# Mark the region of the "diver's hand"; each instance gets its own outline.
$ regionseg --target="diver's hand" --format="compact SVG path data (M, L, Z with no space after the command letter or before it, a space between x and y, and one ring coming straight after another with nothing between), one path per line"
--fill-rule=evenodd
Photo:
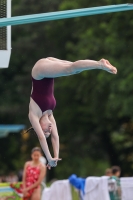
M51 169L51 167L56 167L57 166L57 162L63 159L59 158L53 158L49 160L48 159L48 164L47 165L48 169Z

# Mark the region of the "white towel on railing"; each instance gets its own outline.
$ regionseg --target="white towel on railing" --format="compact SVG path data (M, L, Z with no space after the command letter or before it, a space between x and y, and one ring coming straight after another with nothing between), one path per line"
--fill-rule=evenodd
M41 200L72 200L71 190L71 186L70 185L69 180L62 180L60 181L56 181L52 184L50 188L45 188L43 192L42 191L42 195Z
M121 182L122 196L122 200L133 200L133 177L125 177L127 178L122 177L120 180Z
M50 188L46 188L48 187L44 188L44 189L42 193L41 200L49 200L50 192Z
M106 176L102 176L104 177L88 177L86 180L85 189L85 193L84 200L110 200L108 189L108 177Z

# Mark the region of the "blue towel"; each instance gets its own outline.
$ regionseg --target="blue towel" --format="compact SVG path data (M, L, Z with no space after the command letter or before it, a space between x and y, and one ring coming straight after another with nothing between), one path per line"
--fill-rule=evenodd
M76 188L81 191L82 191L83 194L85 194L84 190L85 186L85 181L86 179L78 177L76 176L78 175L72 174L69 178L69 180L70 184L71 184Z

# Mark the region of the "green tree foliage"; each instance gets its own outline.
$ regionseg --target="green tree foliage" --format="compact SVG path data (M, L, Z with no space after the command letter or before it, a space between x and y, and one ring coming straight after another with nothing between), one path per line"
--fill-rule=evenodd
M60 138L60 155L63 159L54 171L57 178L66 178L72 173L76 173L81 176L96 175L102 175L104 169L109 165L120 165L124 174L131 175L133 167L133 158L132 154L133 150L132 139L133 135L132 130L133 117L132 112L133 108L132 81L133 74L132 69L133 65L132 56L132 50L133 40L132 36L133 26L133 12L129 11L70 19L16 26L12 27L12 55L9 69L0 70L0 90L1 94L0 103L0 108L1 114L0 119L1 123L24 123L29 127L28 116L28 107L31 85L31 71L32 67L37 60L43 57L52 56L73 61L80 59L91 59L98 60L103 57L107 59L118 68L118 75L113 75L103 71L97 70L87 71L74 76L59 78L55 80L55 96L57 100L57 106L54 112L58 127ZM80 8L126 3L122 0L111 1L113 0L90 1L84 0L62 1L58 0L54 1L43 1L37 4L35 0L30 1L24 0L22 1L13 1L13 15L19 15ZM36 138L35 134L30 134L26 141L22 138L22 145L20 153L24 155L23 162L27 159L33 146L38 144ZM18 153L17 151L13 155L16 160ZM15 159L13 166L18 168L22 165L20 161L20 166L15 166ZM7 159L9 164L13 161ZM0 140L0 146L4 144Z
M71 35L74 39L67 42L66 47L66 51L67 59L74 60L78 58L83 59L87 58L92 59L99 59L102 57L109 59L118 69L118 76L113 76L102 71L98 72L92 71L83 73L77 76L67 78L67 88L63 90L71 91L70 95L72 99L67 100L65 96L63 100L64 107L71 101L75 102L70 104L66 108L67 113L73 126L68 127L68 132L65 144L70 139L69 143L75 144L75 151L72 144L72 149L68 148L72 153L72 157L76 155L81 155L82 159L88 155L96 159L96 157L105 159L109 158L111 165L117 164L121 166L124 174L132 174L132 139L132 129L128 130L128 132L123 130L123 134L127 141L123 140L121 145L121 149L118 149L119 141L115 136L114 131L117 132L117 135L121 135L121 127L127 122L127 127L132 125L132 86L131 82L132 72L132 53L131 49L132 43L132 37L131 37L133 26L132 15L133 15L132 11L128 12L114 13L105 15L93 16L84 18L79 18L71 20L66 20L66 26L70 31L69 26L74 27ZM110 4L114 2L104 1L102 5ZM125 144L130 140L130 146ZM63 92L60 91L60 99ZM83 171L81 166L79 170ZM71 111L75 110L76 114ZM89 167L89 163L83 162L88 165ZM117 2L121 4L125 2ZM78 160L80 164L82 161ZM129 165L127 166L127 159ZM73 133L71 127L73 127ZM62 128L61 132L63 132ZM73 161L75 163L74 158Z

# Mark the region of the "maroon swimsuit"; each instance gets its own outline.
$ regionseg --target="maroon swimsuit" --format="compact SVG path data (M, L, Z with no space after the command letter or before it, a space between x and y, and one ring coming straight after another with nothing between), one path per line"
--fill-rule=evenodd
M54 110L56 103L56 101L54 97L54 79L52 78L44 78L40 80L37 80L32 77L32 82L33 90L31 96L34 101L35 101L42 111L43 112L47 110Z

